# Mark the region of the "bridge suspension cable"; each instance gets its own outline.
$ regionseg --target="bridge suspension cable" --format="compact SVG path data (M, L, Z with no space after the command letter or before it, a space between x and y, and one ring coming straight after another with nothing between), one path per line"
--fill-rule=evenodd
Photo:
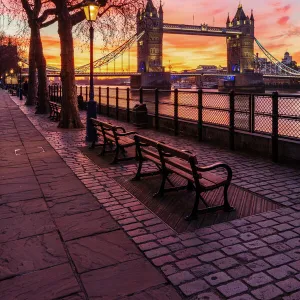
M108 65L108 63L116 59L120 56L128 49L130 49L133 44L141 39L141 37L145 34L145 30L139 34L136 34L133 36L131 38L116 49L108 54L95 61L94 62L94 68L99 68L104 65ZM86 64L75 69L75 73L87 73L89 72L90 64Z
M47 65L46 68L47 71L51 72L55 72L59 73L61 70L59 68L52 66ZM22 63L28 66L29 66L29 63L27 59L21 58L20 61L21 59Z
M256 42L258 46L264 54L270 61L273 64L284 73L286 73L290 75L299 76L300 76L300 72L295 70L284 64L277 59L267 50L262 45L255 37L255 42Z

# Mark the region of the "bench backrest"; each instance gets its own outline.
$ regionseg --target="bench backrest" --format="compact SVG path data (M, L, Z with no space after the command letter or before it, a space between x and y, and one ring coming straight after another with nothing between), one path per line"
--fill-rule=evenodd
M159 142L152 139L150 139L144 136L139 135L135 135L134 138L137 143L141 146L151 146L156 148L158 143L159 143Z
M196 156L188 152L183 150L179 150L175 148L162 143L158 143L157 147L160 155L161 163L165 166L169 165L194 176L198 176L197 173L196 167L197 163L197 159Z
M144 154L148 156L155 157L153 158L159 159L159 155L157 147L158 141L156 141L152 139L150 139L144 136L139 135L135 135L134 138L136 144L136 148L138 155L142 158Z

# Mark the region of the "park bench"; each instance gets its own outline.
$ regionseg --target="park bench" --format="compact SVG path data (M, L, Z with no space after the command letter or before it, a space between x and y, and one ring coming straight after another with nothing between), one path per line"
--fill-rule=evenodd
M12 88L11 88L7 91L13 96L17 96L17 90L16 90Z
M177 191L186 189L189 190L195 190L196 193L194 205L190 215L186 217L186 220L196 219L198 213L204 213L218 211L218 210L231 211L235 209L228 203L228 188L230 184L232 176L232 171L230 167L223 163L218 163L208 166L199 166L196 156L184 150L179 150L160 142L157 142L142 136L136 134L135 138L139 163L137 173L134 179L138 181L141 177L150 175L150 173L141 173L143 162L148 159L157 165L162 178L161 184L159 190L155 195L163 196L165 192ZM224 201L222 205L216 206L209 206L201 194L210 191L220 188L220 187L224 187ZM187 184L182 186L175 186L171 183L172 187L168 188L165 188L166 181L170 182L169 175L175 174L187 180ZM215 170L224 169L226 172L226 177L216 174ZM200 199L206 207L203 209L198 209L199 201ZM153 151L155 147L158 151Z
M122 127L118 126L92 118L91 117L91 121L95 130L95 136L102 140L102 144L96 144L96 140L93 141L91 148L102 146L102 150L99 156L104 156L106 152L111 152L115 153L114 160L110 163L114 164L120 161L125 161L130 160L136 158L136 155L132 157L126 157L126 150L124 149L131 147L135 145L134 139L130 138L130 135L136 134L136 132L128 132ZM119 157L121 151L123 158ZM108 145L110 148L110 150L107 150Z
M61 110L61 104L55 102L49 101L50 113L49 117L51 120L58 121L60 120Z

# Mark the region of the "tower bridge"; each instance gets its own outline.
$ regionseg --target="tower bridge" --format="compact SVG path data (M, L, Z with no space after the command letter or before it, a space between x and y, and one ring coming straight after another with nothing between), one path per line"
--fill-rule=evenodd
M158 9L153 5L152 0L148 0L144 11L139 11L136 17L137 29L136 34L123 44L110 53L102 57L94 62L94 68L100 70L100 72L95 71L95 76L131 76L131 86L136 87L161 87L166 88L170 87L170 72L166 72L163 63L163 34L180 34L197 36L212 36L225 38L227 47L227 74L223 74L235 78L235 84L263 86L263 76L266 78L300 78L300 72L294 70L283 64L268 52L255 37L255 20L252 10L249 18L245 13L241 4L239 5L236 13L232 19L228 16L225 27L220 27L208 26L207 24L195 25L176 24L164 23L164 13L161 3ZM137 70L130 71L130 55L128 61L129 68L124 72L116 72L115 67L115 62L117 58L121 56L123 70L123 56L126 51L130 53L130 48L137 42ZM254 54L254 49L255 41L268 61L268 68L261 68L258 56ZM75 69L76 76L83 77L88 75L90 65L87 64ZM48 76L59 76L60 70L52 67L48 72ZM108 65L110 62L114 62L114 72L109 72L108 68L103 72L101 68ZM204 74L197 73L193 74L180 73L171 74L173 75L184 76L193 76L198 77ZM209 76L222 76L218 74L213 75L205 74Z

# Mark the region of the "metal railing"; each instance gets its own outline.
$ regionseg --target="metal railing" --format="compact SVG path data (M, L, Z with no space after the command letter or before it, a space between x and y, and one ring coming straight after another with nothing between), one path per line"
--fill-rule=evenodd
M231 149L234 150L236 132L246 132L252 134L258 134L268 136L272 139L272 152L273 160L277 162L278 156L278 139L283 138L300 141L300 95L285 95L275 92L272 94L263 94L229 93L209 92L201 90L190 91L178 90L139 89L102 87L97 87L95 90L95 100L98 104L98 113L119 119L119 115L120 111L125 111L127 122L130 122L131 114L135 105L145 103L147 106L148 114L154 116L154 128L159 129L162 125L162 118L171 120L174 135L180 135L180 123L184 122L197 124L198 140L202 140L202 130L203 126L216 126L229 131L229 144ZM57 86L49 87L50 100L54 101L61 102L61 88ZM85 103L89 98L89 87L82 87L77 87L77 95L81 95Z

